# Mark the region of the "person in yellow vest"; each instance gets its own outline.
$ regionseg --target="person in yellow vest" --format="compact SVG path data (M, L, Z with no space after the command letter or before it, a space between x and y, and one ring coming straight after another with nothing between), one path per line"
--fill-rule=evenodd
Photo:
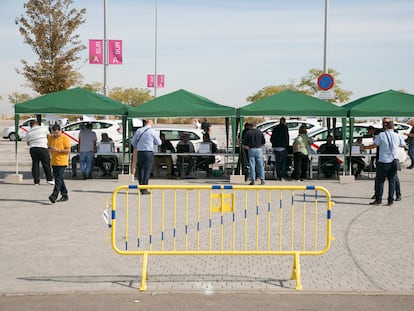
M69 161L69 156L71 144L69 139L66 135L62 135L61 128L59 124L54 124L51 130L51 134L48 138L48 148L51 155L51 163L53 172L55 179L55 185L52 194L48 197L51 203L59 202L63 202L68 200L68 191L65 185L64 180L64 173ZM57 199L60 192L61 198Z

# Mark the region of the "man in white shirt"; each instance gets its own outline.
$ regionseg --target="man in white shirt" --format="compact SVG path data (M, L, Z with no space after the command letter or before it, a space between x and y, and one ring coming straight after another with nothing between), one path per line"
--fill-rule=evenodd
M388 200L387 206L391 206L394 202L395 182L395 177L397 173L397 167L394 161L397 159L397 151L398 147L404 147L405 144L401 136L394 132L394 123L391 121L383 121L384 131L378 134L374 139L374 143L368 146L361 146L361 150L372 149L379 147L380 149L376 172L375 189L375 200L368 204L377 205L381 204L385 179L387 178L389 183Z
M138 179L140 185L148 185L149 180L152 168L154 155L154 146L157 145L158 146L162 144L161 140L153 128L153 121L148 119L145 123L145 126L137 130L132 139L131 143L134 148L132 170L132 172L135 176L135 170L137 167ZM141 194L149 194L150 192L145 189L141 190Z
M40 166L39 164L41 161L48 184L54 185L54 183L51 171L50 161L50 157L47 146L47 142L49 133L47 129L41 126L37 120L33 120L30 125L31 127L26 136L27 145L31 146L30 147L30 153L32 160L32 174L34 181L34 185L39 185L40 181Z

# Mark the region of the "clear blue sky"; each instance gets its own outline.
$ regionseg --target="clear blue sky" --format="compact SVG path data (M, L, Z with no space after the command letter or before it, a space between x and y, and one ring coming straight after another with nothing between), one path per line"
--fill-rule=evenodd
M324 0L299 0L285 1L263 0L158 0L158 44L157 73L165 75L166 88L157 90L158 96L183 88L229 106L240 106L246 104L246 98L266 86L297 82L310 68L323 68ZM414 94L414 0L329 0L328 67L339 71L344 89L354 92L352 99L391 89L402 89ZM124 65L110 65L108 86L146 88L146 76L154 71L155 29L155 0L108 0L108 39L123 39ZM20 59L35 62L34 54L23 41L14 22L15 18L24 13L23 0L0 0L0 38L3 46L0 55L0 94L3 98L0 107L0 114L11 114L13 110L6 99L12 91L32 94L31 90L24 86L25 80L15 72L14 68L21 68ZM75 6L87 8L86 23L78 30L85 45L91 39L103 38L103 0L75 1ZM103 82L103 66L85 64L79 67L85 83ZM86 49L81 55L86 61L88 53Z

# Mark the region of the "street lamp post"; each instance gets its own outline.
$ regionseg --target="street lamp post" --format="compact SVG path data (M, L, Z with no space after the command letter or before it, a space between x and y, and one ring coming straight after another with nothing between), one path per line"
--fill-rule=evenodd
M157 93L157 85L158 81L157 76L157 42L158 24L158 0L155 0L155 46L154 53L155 51L154 60L154 98L156 97Z
M323 65L323 69L324 73L328 73L327 64L327 42L328 34L327 36L328 28L328 0L325 0L325 13L324 32L324 54Z
M107 75L108 59L108 55L107 51L108 47L107 34L107 0L104 0L104 47L103 51L104 69L104 81L103 92L104 96L107 96L108 91L107 82Z

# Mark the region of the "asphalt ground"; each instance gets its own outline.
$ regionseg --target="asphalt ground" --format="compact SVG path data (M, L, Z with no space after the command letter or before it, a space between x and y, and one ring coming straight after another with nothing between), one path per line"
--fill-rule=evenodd
M71 195L69 201L52 205L47 199L52 187L43 180L40 186L34 187L30 174L28 151L22 142L19 143L19 171L24 177L23 182L15 184L4 183L4 176L15 173L13 142L0 141L0 217L2 225L0 244L0 310L188 310L217 308L221 310L249 310L255 308L266 310L282 309L305 310L411 310L414 302L414 251L413 234L414 214L413 171L403 168L400 176L403 200L391 206L372 206L368 204L373 191L373 180L366 178L351 184L341 184L336 180L308 180L304 184L323 186L329 190L335 203L332 213L332 230L335 240L326 255L301 258L302 291L295 291L295 282L290 280L292 258L285 257L248 256L244 257L216 256L157 257L150 260L147 292L139 292L141 265L141 259L134 256L120 256L113 251L108 240L109 232L102 219L105 203L119 183L116 179L66 180ZM227 183L220 179L173 180L174 184L202 184ZM151 184L164 184L172 181L154 178ZM269 180L267 185L282 183ZM293 186L296 182L283 182Z

